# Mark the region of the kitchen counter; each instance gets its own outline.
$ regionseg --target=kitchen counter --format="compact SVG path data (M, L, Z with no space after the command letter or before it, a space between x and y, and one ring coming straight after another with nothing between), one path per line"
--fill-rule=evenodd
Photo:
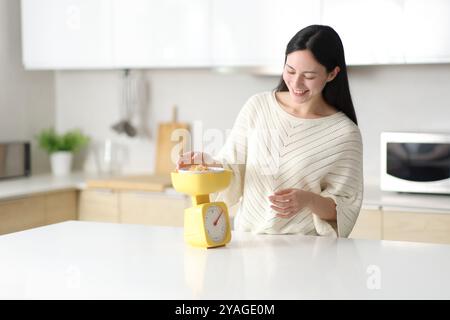
M101 179L115 179L115 176L102 175L79 172L75 172L69 175L61 177L56 177L50 174L33 175L29 177L24 177L4 180L0 180L0 200L4 200L24 197L35 194L72 189L82 190L86 188L88 179L98 181ZM164 193L171 194L176 193L172 188L168 188ZM134 177L131 174L130 177Z
M377 208L382 207L387 210L395 210L395 209L411 211L418 211L450 213L450 195L423 194L390 192L380 190L379 185L371 184L365 185L364 193L363 206L368 209Z
M4 200L12 198L18 198L34 194L71 189L81 189L85 187L85 183L88 178L92 176L84 173L74 173L63 177L56 177L49 174L33 175L29 177L25 177L3 180L0 181L0 200Z
M450 246L421 243L343 239L295 235L256 235L234 232L232 242L225 247L206 250L187 246L183 241L183 228L177 228L70 221L25 231L0 236L0 299L450 299Z
M450 195L432 195L398 193L381 191L378 185L374 183L367 183L364 192L363 208L370 209L376 209L380 207L391 208L397 208L403 210L414 211L437 212L450 213ZM66 177L55 177L50 174L34 175L30 177L5 180L0 181L0 200L12 198L17 198L33 194L68 189L83 189L87 187L86 181L90 179L108 178L108 176L102 176L80 172L76 172ZM172 188L166 188L164 193L173 195L178 193ZM142 192L146 188L140 188Z

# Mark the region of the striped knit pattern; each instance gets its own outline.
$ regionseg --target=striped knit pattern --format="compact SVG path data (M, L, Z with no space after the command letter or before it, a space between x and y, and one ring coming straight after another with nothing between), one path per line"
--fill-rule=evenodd
M241 201L235 220L235 229L257 233L280 234L297 233L317 235L347 237L353 228L361 207L363 194L362 155L362 141L359 128L342 112L316 119L306 119L298 118L284 111L276 100L274 92L266 92L252 96L240 112L225 145L215 158L233 171L233 178L229 187L217 195L217 200L224 200L229 207ZM335 201L337 213L337 225L321 219L309 209L305 208L289 219L276 217L276 212L270 208L271 204L268 197L276 191L287 188L298 188L331 198Z

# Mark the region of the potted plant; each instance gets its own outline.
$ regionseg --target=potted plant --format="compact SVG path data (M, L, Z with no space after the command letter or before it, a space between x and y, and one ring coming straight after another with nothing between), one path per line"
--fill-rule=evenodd
M63 134L59 134L52 128L41 130L37 137L38 143L40 147L47 152L50 156L52 173L56 176L61 176L68 175L71 171L73 156L74 153L86 145L89 141L89 137L85 135L78 129L70 130Z

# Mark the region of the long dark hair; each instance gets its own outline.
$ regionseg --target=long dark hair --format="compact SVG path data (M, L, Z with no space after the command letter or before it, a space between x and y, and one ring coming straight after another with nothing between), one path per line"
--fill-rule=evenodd
M327 72L331 72L338 65L340 70L335 78L331 81L327 83L322 92L323 97L326 102L344 113L357 125L357 120L350 92L346 66L342 41L336 31L332 27L321 25L311 25L299 31L288 43L285 54L285 64L287 59L287 55L295 51L309 49L318 62L326 68ZM289 91L282 75L280 81L275 91Z

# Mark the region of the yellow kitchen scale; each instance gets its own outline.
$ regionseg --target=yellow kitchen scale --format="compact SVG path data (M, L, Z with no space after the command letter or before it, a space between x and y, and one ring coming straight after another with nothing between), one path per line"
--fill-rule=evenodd
M214 193L224 189L228 186L231 180L232 171L221 168L215 168L211 167L203 172L199 171L180 170L171 173L172 183L176 191L190 195L192 199L192 207L185 209L184 216L184 236L185 242L195 247L212 248L226 245L231 239L231 231L228 210L225 202L210 202L210 193Z

